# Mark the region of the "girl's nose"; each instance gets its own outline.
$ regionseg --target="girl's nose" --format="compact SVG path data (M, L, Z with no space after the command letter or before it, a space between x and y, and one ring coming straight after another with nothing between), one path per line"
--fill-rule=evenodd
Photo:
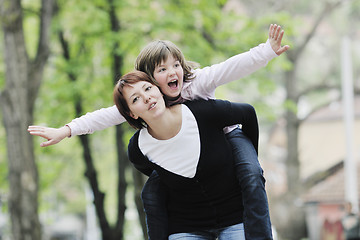
M171 76L175 74L175 70L172 68L170 68L168 72L170 76Z

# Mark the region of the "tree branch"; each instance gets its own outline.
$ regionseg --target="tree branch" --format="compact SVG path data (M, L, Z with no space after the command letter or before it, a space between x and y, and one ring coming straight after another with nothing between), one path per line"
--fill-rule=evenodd
M301 91L298 92L296 98L297 100L302 96L309 94L316 91L326 90L330 89L339 88L339 85L335 84L328 84L330 77L336 74L336 71L338 63L336 61L332 61L332 65L328 68L330 69L322 78L322 80L315 84L311 86L309 86Z
M94 166L93 160L90 147L89 138L87 135L81 135L80 138L83 149L83 156L85 163L86 168L85 173L86 178L87 177L88 181L94 195L94 203L97 215L99 220L99 224L103 235L109 231L110 227L109 223L107 219L104 207L104 202L105 194L100 190L97 177L97 172ZM59 39L63 52L63 56L65 60L69 62L71 59L69 45L65 38L61 30L58 35ZM82 113L82 102L80 97L75 97L75 106L76 116L80 116ZM74 83L77 79L77 76L72 73L67 73L70 80Z
M313 108L304 118L300 119L299 120L299 124L301 124L305 121L314 113L323 108L327 106L331 103L335 101L339 101L341 100L341 96L338 96L337 98L330 100Z
M42 76L43 70L46 63L48 59L50 50L49 49L50 28L51 24L51 20L53 16L54 10L55 0L42 0L42 5L40 17L39 38L36 57L35 57L34 61L30 63L29 71L28 86L29 86L28 103L30 111L32 111L31 107L36 99L42 81L42 77L40 77L39 74Z
M46 61L49 54L49 44L50 34L51 20L53 16L55 8L55 0L42 0L42 5L40 19L40 26L39 39L36 58L35 59L35 63L42 64Z
M339 85L334 84L334 85L322 83L317 84L312 86L310 86L302 91L300 95L299 93L299 96L302 96L310 94L317 91L323 91L333 89L339 89Z
M324 18L334 9L342 3L342 0L340 0L333 3L327 2L323 10L316 20L312 26L312 28L306 36L304 40L295 51L289 51L288 55L292 62L295 62L300 56L304 51L307 45L313 37L315 34L318 27Z

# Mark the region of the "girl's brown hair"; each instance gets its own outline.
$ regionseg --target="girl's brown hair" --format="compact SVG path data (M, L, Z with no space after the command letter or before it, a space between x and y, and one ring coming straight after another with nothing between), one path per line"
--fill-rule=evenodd
M146 73L149 75L154 84L159 85L153 76L155 68L168 58L170 54L179 61L184 71L184 77L183 81L186 82L192 80L194 77L192 71L194 68L199 67L197 63L186 61L184 55L176 45L170 41L164 40L158 40L150 43L141 51L136 60L135 65L135 69Z

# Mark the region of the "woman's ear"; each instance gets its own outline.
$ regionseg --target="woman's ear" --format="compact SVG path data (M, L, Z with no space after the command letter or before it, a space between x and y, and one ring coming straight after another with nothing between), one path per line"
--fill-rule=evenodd
M130 114L130 116L135 119L138 119L138 116L134 115L131 111Z

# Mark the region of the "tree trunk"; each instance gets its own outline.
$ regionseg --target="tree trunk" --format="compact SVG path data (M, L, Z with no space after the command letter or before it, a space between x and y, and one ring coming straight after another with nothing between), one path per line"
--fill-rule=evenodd
M123 239L123 230L125 218L126 205L125 204L125 198L127 186L127 183L125 178L125 174L128 164L128 160L127 155L125 151L125 147L122 139L124 134L122 129L121 126L116 126L116 139L117 151L118 173L118 195L117 212L118 212L117 216L117 220L115 228L116 234L119 237L116 239Z
M5 70L6 74L5 81L5 87L0 96L0 101L7 138L7 154L9 170L9 187L10 191L8 200L11 223L12 239L16 240L25 239L37 240L41 239L41 228L38 216L38 174L33 151L33 144L32 137L27 132L27 127L33 122L33 106L43 75L43 69L48 57L48 29L52 14L52 5L53 1L42 1L41 23L38 50L36 58L34 62L30 62L27 55L23 30L22 8L20 0L1 0L1 19L4 37L4 48Z
M144 237L144 239L148 239L148 236L146 223L145 218L145 214L142 202L140 196L141 196L141 192L144 185L144 175L133 167L132 169L134 182L134 199L137 209Z
M290 105L285 114L286 121L287 151L286 165L287 191L284 195L279 197L275 202L273 212L277 213L275 218L277 222L276 225L280 236L285 239L294 240L302 239L307 236L305 217L305 213L300 198L304 190L301 181L300 174L299 148L298 143L300 120L297 116L297 108L301 92L298 88L297 83L299 81L296 72L299 60L308 44L314 36L318 27L324 18L340 5L341 1L325 3L323 10L316 18L309 32L305 36L302 43L298 44L297 48L287 51L287 57L292 64L293 68L285 73L285 83L287 96L286 100Z
M288 192L296 195L300 193L300 188L301 184L299 184L300 178L300 165L298 155L298 135L299 121L297 115L297 109L293 109L290 107L286 111L285 115L286 121L287 145L287 157L286 161L287 177L287 182ZM287 97L286 101L295 106L299 105L297 97L298 93L295 75L296 65L295 62L293 70L286 72L286 87Z
M22 111L23 107L24 99L26 95L21 96L22 89L11 88L13 89L5 89L1 96L1 103L3 116L7 137L7 150L9 170L9 187L10 191L8 201L11 220L11 229L14 240L27 239L31 239L36 240L41 238L40 222L38 216L38 174L33 152L32 139L26 130L28 125L32 122L32 116L26 111Z
M118 173L118 198L117 211L118 209L117 220L115 230L117 234L120 238L117 239L123 239L123 228L125 220L125 213L126 209L125 198L127 186L127 182L125 176L126 169L128 168L129 163L127 155L127 145L125 146L123 138L124 134L123 126L118 125L116 128L116 141L117 151ZM113 63L112 64L113 67L112 74L114 77L120 74L122 70L123 64L123 56L118 53L119 47L119 43L115 42L113 45L112 56ZM108 0L109 7L109 19L111 27L111 31L116 34L120 34L121 28L119 19L116 14L116 5L113 0ZM114 79L114 85L116 80Z
M123 222L125 207L125 200L123 190L120 193L122 197L118 201L121 202L122 215L120 217L121 221L118 221L119 225L118 223L113 229L109 223L106 215L104 202L105 198L105 194L100 190L97 177L97 172L94 165L94 161L92 156L89 138L88 134L79 136L83 150L83 158L86 166L85 175L88 180L90 186L94 195L94 203L102 235L102 239L113 240L121 240L123 237ZM68 42L64 37L63 31L60 31L58 35L62 48L63 52L63 56L66 61L71 62L70 49ZM83 113L82 102L80 94L76 94L74 100L75 98L75 107L76 117L80 117ZM77 76L72 73L68 73L69 79L73 82L77 82ZM119 184L120 188L124 188L122 182L124 178L124 174L119 171L122 175L121 180Z
M296 62L293 62L293 69L285 73L285 83L287 95L286 101L288 102L290 106L286 111L285 115L286 121L287 149L286 167L287 185L287 192L276 200L274 210L278 213L275 222L280 236L285 239L296 240L306 237L306 232L305 215L304 210L299 202L300 197L302 192L300 180L300 165L298 153L298 143L299 121L296 108L292 108L291 106L298 106L298 93L296 81Z

